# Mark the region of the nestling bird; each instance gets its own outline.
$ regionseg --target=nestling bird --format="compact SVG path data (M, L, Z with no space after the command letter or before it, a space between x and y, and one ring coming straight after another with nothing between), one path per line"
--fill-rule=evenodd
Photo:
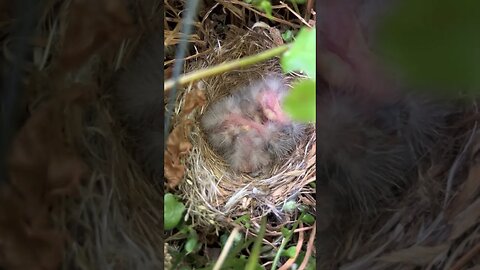
M282 110L280 105L285 95L288 91L281 78L270 76L263 80L252 83L215 102L208 108L201 120L201 125L207 135L208 140L211 145L229 164L233 170L245 173L257 173L270 167L273 163L282 159L293 150L304 131L302 124L292 122Z
M393 71L384 66L370 44L375 40L374 31L383 15L396 0L381 1L375 0L326 0L321 2L319 9L322 20L319 28L321 33L318 39L321 53L318 59L317 128L317 166L319 203L323 205L317 210L317 219L321 220L319 233L320 245L319 257L325 263L319 269L338 269L339 265L334 264L336 251L343 252L342 239L354 219L356 224L373 220L375 216L400 198L418 178L418 166L422 158L428 157L430 151L447 135L450 117L456 113L455 105L448 101L410 91L412 87Z
M280 77L267 76L265 80L252 83L242 88L208 107L206 112L201 121L202 127L206 133L209 142L216 151L224 157L234 170L249 173L254 173L268 168L293 150L303 132L303 125L291 122L281 109L281 101L288 90ZM119 79L114 97L115 108L119 113L132 135L135 152L138 159L148 174L154 177L162 177L163 140L161 135L163 131L162 114L163 97L158 88L162 83L163 66L161 62L161 51L157 45L161 41L158 34L144 41L145 42L133 59L128 64L125 70L119 74Z
M318 127L317 136L319 161L317 169L322 176L319 181L326 181L331 194L336 196L336 200L354 210L369 213L375 212L380 201L388 201L396 191L402 191L416 176L416 165L445 134L448 117L454 113L454 107L449 101L442 101L431 96L410 92L406 82L402 82L381 63L369 44L374 38L372 29L376 27L381 13L386 11L395 0L384 1L370 0L327 0L322 2L320 10L324 17L320 29L322 33L319 41L323 53L320 57L319 91L317 95ZM344 31L337 31L341 26Z

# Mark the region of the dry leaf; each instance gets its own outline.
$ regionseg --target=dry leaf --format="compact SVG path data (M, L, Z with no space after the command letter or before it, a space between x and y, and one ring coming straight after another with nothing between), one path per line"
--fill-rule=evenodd
M271 37L276 45L279 46L284 45L284 42L279 29L272 27L271 27L268 29Z
M67 27L60 59L61 65L65 68L70 68L79 66L91 57L97 51L110 45L115 44L125 38L133 29L132 19L125 5L124 1L118 0L74 0L70 8L69 22Z
M164 160L164 173L167 184L170 188L176 188L181 182L185 173L185 166L181 163L181 159L189 153L192 147L188 137L193 121L185 119L177 124L169 135L166 148ZM199 89L196 89L186 95L184 105L182 109L182 115L184 118L194 110L197 106L203 106L206 102L205 92Z
M183 115L187 115L191 113L196 107L200 106L204 106L206 102L205 92L199 89L195 89L195 90L187 94L186 93L185 102L182 109L182 113Z
M170 188L174 188L180 184L185 172L185 169L183 165L178 163L180 162L178 157L174 157L170 154L166 152L165 151L165 156L164 171L165 177L167 180L167 184Z
M50 196L64 195L71 194L76 191L77 187L80 185L81 177L87 170L84 163L81 160L74 156L58 156L51 159L48 167L49 191Z
M243 10L226 1L224 1L218 0L218 2L235 15L238 19L243 20L244 20L244 14Z
M170 134L167 140L167 152L168 152L173 156L180 157L182 150L181 145L185 143L190 143L187 139L187 133L189 130L190 124L186 123L181 123L175 127Z
M179 185L185 173L185 166L181 164L181 158L188 154L192 146L188 139L187 135L190 130L192 122L189 120L184 120L175 127L170 134L167 141L167 148L165 152L164 165L164 172L167 184L170 188L174 188Z
M37 269L41 270L58 269L61 265L66 238L61 232L55 230L52 225L49 211L57 195L66 195L78 187L86 168L82 161L68 148L64 138L64 116L65 108L74 102L85 102L87 92L81 88L63 92L59 97L54 98L35 111L18 133L14 139L8 161L10 184L2 186L0 190L0 210L2 214L0 220L0 266L9 269Z

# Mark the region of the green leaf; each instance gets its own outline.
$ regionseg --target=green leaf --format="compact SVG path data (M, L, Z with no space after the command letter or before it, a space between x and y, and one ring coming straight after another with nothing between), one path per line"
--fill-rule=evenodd
M309 29L305 27L300 30L300 31L289 49L285 52L281 58L281 65L285 73L296 71L301 71L305 73L309 78L315 79L316 73L316 41L315 28Z
M244 2L251 4L252 4L258 9L261 11L265 12L267 16L267 18L271 20L273 18L272 13L272 5L270 1L268 0L244 0Z
M312 224L315 222L315 217L313 215L309 214L304 214L306 215L302 215L302 221L306 223L311 225Z
M282 208L283 210L287 212L291 212L295 210L297 207L297 203L295 201L291 200L290 200L286 202L285 203Z
M185 251L189 254L195 251L198 244L198 236L196 232L194 233L192 233L187 240L185 246Z
M221 235L220 238L220 244L222 248L224 247L227 240L229 236L229 235L225 233Z
M172 194L168 193L164 195L164 229L166 230L170 230L174 228L178 225L182 218L185 207L183 203L178 201L176 197Z
M291 42L293 38L293 34L291 30L286 30L285 32L281 34L282 38L285 42Z
M230 234L225 233L220 236L220 243L221 247L224 247L225 244L228 239L229 235ZM238 245L243 239L243 238L242 234L237 234L234 239L233 244L234 247Z
M243 235L241 234L237 234L234 239L234 246L240 243L241 243L241 242L243 239Z
M315 81L313 80L307 79L298 81L294 84L292 89L289 94L285 98L283 104L283 108L286 113L294 120L308 123L315 122L316 116L316 100Z
M315 270L316 268L316 260L314 256L310 256L308 260L307 266L306 266L305 270ZM301 251L298 256L295 262L296 264L300 265L303 261L306 255L304 251Z
M233 257L226 259L226 260L222 266L222 269L235 270L244 270L246 265L247 265L247 259L243 257L235 258L237 257Z
M282 235L284 238L288 238L291 233L292 232L288 229L284 227L282 227L281 230Z
M297 206L297 209L301 211L302 213L303 216L304 214L304 212L308 210L308 207L304 205L300 204Z
M265 1L261 1L258 7L266 13L268 19L272 19L273 18L272 13L272 3L271 5L270 1L264 0Z
M245 228L249 229L251 227L250 216L247 214L244 215L240 217L235 220L235 223L239 224L243 224L245 227Z
M451 1L443 0L404 0L392 9L392 13L382 22L378 37L380 49L387 61L397 67L410 81L419 85L431 86L435 89L445 87L450 88L454 91L473 89L478 92L480 85L480 37L479 32L480 18L479 14L480 8L480 1L474 0L457 1L453 5Z
M289 249L283 251L283 255L288 257L290 258L294 258L296 253L296 246L292 246L288 248Z
M192 229L191 227L184 224L183 224L178 228L177 228L179 231L179 233L184 234L185 234L189 233Z

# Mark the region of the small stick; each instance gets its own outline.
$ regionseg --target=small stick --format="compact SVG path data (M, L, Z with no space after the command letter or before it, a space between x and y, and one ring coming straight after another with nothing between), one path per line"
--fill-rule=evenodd
M289 47L289 45L285 45L277 47L265 51L259 54L228 62L209 68L203 69L186 74L178 78L178 85L184 85L202 78L204 78L212 76L232 70L239 68L243 68L262 61L267 60L271 58L281 54L286 51ZM164 91L169 91L174 85L176 80L170 79L164 83Z
M229 236L225 244L225 246L222 250L220 255L213 268L213 270L219 270L223 264L233 244L234 239L235 239L239 232L239 227L235 227Z
M316 232L316 221L313 226L313 229L311 234L309 240L307 247L306 253L304 259L302 263L299 267L298 270L302 270L306 268L307 265L313 249L314 247L314 243Z
M294 257L287 260L285 264L280 267L279 270L285 270L290 269L290 268L296 260L301 250L303 244L304 238L304 234L303 230L301 230L299 233L299 238L298 242L296 246L296 250L295 255ZM304 229L303 228L303 223L300 224L300 229Z
M311 25L303 18L289 6L283 2L281 1L280 3L296 17L304 24L308 27L310 28L314 27Z

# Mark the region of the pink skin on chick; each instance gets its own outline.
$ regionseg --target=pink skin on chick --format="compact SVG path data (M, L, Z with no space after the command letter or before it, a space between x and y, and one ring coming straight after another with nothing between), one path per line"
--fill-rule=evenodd
M256 85L250 88L250 94L254 97L253 99L258 103L265 120L277 122L281 124L287 124L291 123L290 119L286 116L281 107L281 103L284 97L287 93L287 89L281 79L274 76L268 76L263 82Z
M280 78L270 77L263 81L254 83L248 87L235 92L231 95L214 103L202 117L202 125L207 134L210 144L221 154L234 170L246 173L253 173L266 168L275 160L282 158L294 147L299 135L303 131L294 127L294 125L283 112L281 108L281 100L286 92L286 88Z
M249 173L256 172L261 169L271 164L272 160L271 156L265 151L266 145L266 140L255 130L248 130L242 132L233 146L233 150L232 154L227 158L233 169L234 169L244 173Z
M259 102L263 112L264 116L269 120L278 122L282 124L286 124L290 122L288 118L284 113L280 105L279 94L274 91L267 90L260 94L259 98Z
M243 116L238 114L229 114L224 121L221 126L224 127L234 127L247 131L252 129L256 131L260 136L265 136L266 134L266 129L262 124Z

